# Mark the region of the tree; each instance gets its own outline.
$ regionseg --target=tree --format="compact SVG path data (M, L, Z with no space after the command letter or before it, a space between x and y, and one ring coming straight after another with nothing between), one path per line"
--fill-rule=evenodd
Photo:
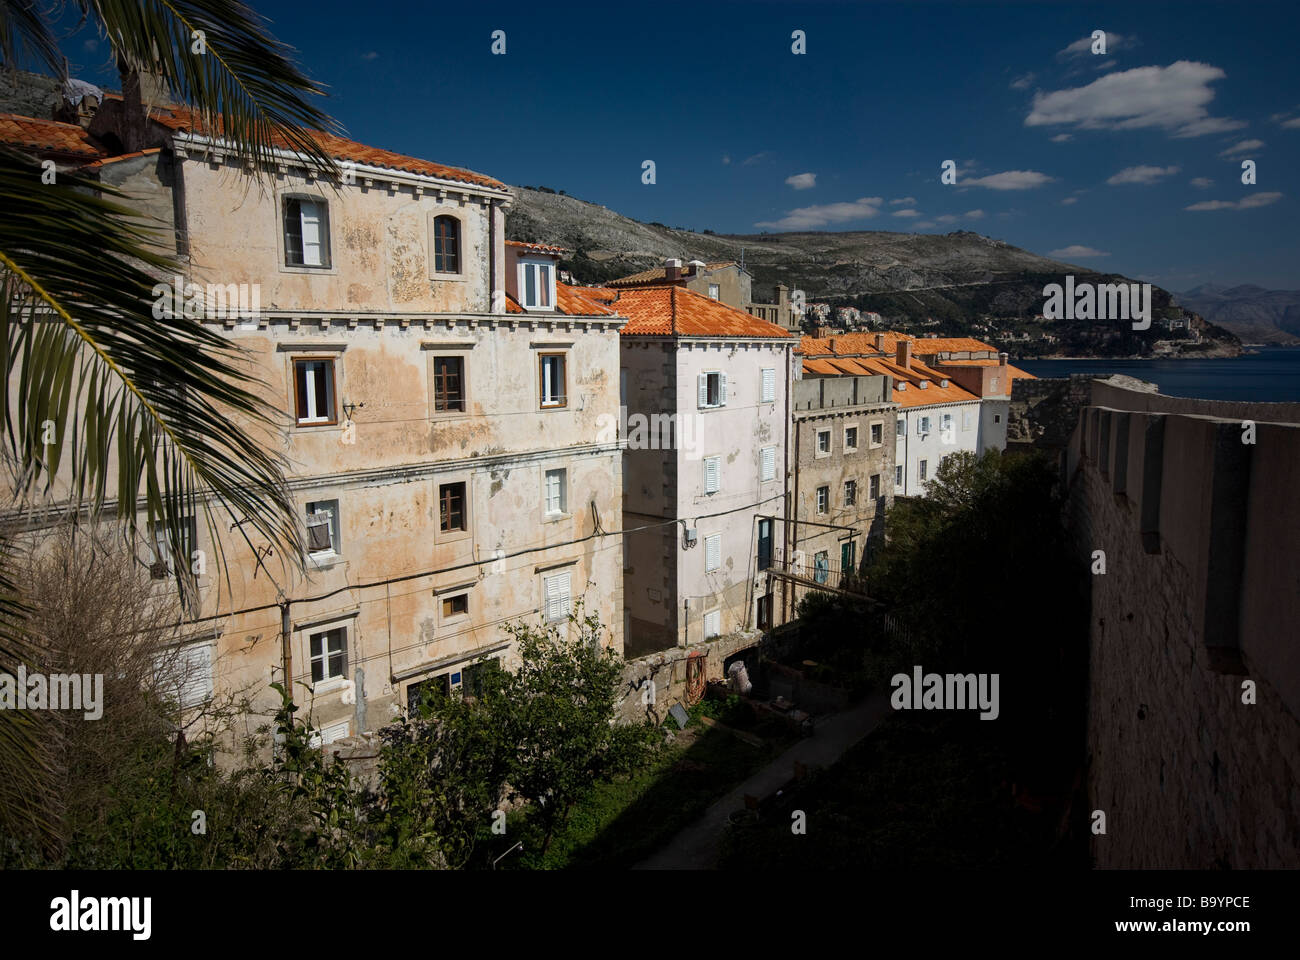
M543 852L548 849L556 830L566 821L571 806L591 784L632 769L645 754L647 741L642 728L613 722L623 660L603 640L603 629L597 617L584 614L580 606L564 623L535 626L520 622L504 627L515 641L521 662L519 669L503 678L502 696L494 701L508 708L507 731L513 750L509 771L511 794L534 805L534 813L543 831Z
M21 507L61 510L69 521L98 520L110 505L118 528L128 537L165 530L175 553L184 542L184 519L202 512L210 531L233 517L279 548L280 557L299 557L300 536L279 457L253 441L236 420L265 424L274 413L250 391L237 354L219 334L183 318L155 318L152 289L158 277L187 273L184 261L162 250L149 222L126 205L122 193L87 177L61 172L54 183L42 183L42 168L32 157L0 149L0 337L8 388L0 398L4 435L1 455L14 501L0 519L0 668L12 670L32 656L22 630L27 609L17 594L22 549L14 539L29 526ZM261 18L238 0L74 0L83 15L111 44L127 89L135 89L142 70L160 75L178 100L196 110L204 130L219 132L230 151L265 176L277 141L303 153L329 178L338 172L311 132L335 126L313 102L321 90L293 64L289 49L270 37ZM22 784L0 807L0 824L47 825L41 804L47 767L29 717L0 710L0 782ZM0 68L32 62L63 75L51 19L61 11L24 0L0 2ZM192 590L188 557L177 556L177 591Z

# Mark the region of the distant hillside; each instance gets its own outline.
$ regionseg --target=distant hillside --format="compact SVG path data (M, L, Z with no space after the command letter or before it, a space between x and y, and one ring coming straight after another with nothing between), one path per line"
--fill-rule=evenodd
M1300 344L1300 290L1269 290L1253 285L1227 287L1205 284L1175 296L1178 303L1200 314L1213 323L1231 330L1246 342L1289 344Z
M510 239L556 243L576 251L563 265L584 283L603 282L660 264L666 258L743 261L754 278L754 300L771 300L771 288L779 282L804 291L809 302L822 301L880 312L892 325L945 335L974 334L989 337L990 331L971 329L983 317L1003 318L996 330L1030 334L1030 341L1012 344L1014 355L1146 355L1163 333L1155 328L1140 335L1121 325L1098 328L1097 323L1033 322L1044 306L1043 287L1069 274L1098 283L1131 281L1116 274L1099 274L1086 267L1062 263L966 230L940 235L866 231L724 235L632 220L607 208L542 188L512 187L518 197L507 215L507 234ZM1211 343L1187 346L1198 355L1240 352L1240 344L1232 334L1196 320L1196 326ZM1154 316L1181 314L1166 291L1153 287ZM1037 339L1047 331L1057 338L1054 343Z

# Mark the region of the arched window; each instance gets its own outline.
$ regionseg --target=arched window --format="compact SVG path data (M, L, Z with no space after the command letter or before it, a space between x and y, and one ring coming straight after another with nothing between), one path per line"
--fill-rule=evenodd
M433 243L435 272L444 273L459 273L460 222L454 217L449 215L439 215L434 220Z

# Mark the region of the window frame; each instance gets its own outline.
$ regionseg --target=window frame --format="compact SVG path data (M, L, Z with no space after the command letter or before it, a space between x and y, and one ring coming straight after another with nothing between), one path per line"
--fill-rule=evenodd
M814 454L815 458L822 458L831 456L833 449L832 431L828 428L824 429L819 428L815 429L814 444ZM825 440L825 448L823 449L822 443L823 437Z
M923 459L918 461L918 481L926 481L928 478L928 459Z
M869 422L868 431L868 437L869 449L877 449L884 445L883 419ZM879 430L880 439L876 440L873 435Z
M830 501L829 485L823 485L816 488L815 493L815 499L816 515L825 515L829 513Z
M568 406L567 379L568 366L567 361L567 351L547 351L538 353L537 386L538 408L544 410L564 409ZM558 401L547 401L545 392L546 384L545 368L547 359L559 359L561 392Z
M517 286L519 304L525 311L552 313L556 312L557 276L557 263L550 258L536 257L520 257L518 261ZM543 267L546 268L548 276L547 295L549 299L549 305L527 303L528 276L531 271L536 271ZM538 284L536 288L540 291L542 285Z
M904 485L905 471L905 466L902 464L895 464L895 487L901 487Z
M328 427L339 425L339 368L336 364L336 356L303 355L290 357L292 414L296 428ZM328 364L328 387L329 418L304 418L299 416L299 410L303 408L299 382L299 366L305 364ZM304 383L311 386L310 399L315 402L315 384L305 380Z
M773 367L763 367L760 372L760 403L775 403L777 394L776 383L776 378L777 368ZM770 392L769 389L769 380L770 382Z
M881 475L878 473L869 475L868 496L869 500L873 501L877 501L882 498L881 485Z
M843 444L845 453L856 452L859 448L859 425L854 423L843 427ZM852 443L850 443L850 433L852 433Z
M467 373L468 369L467 358L464 353L433 353L430 358L431 367L431 402L433 415L463 414L467 411L468 393ZM439 394L440 380L447 379L446 374L439 374L439 363L454 362L459 364L458 380L459 398L457 407L439 407Z
M774 481L777 475L776 464L776 445L771 445L760 448L759 479L760 483ZM765 471L765 467L769 458L769 452L770 456L771 471L769 476Z
M465 225L461 218L449 212L430 211L430 279L452 279L464 277L464 243ZM456 269L452 270L441 268L437 265L440 254L440 238L438 234L438 224L444 221L454 224L454 254Z
M569 516L568 479L568 469L564 467L543 469L542 474L542 510L544 519L555 519ZM553 474L559 474L559 510L550 510L550 479Z
M702 468L703 472L702 487L704 495L711 496L721 491L722 456L714 456L702 457ZM713 485L711 488L709 483L710 473L710 464L714 464L713 477Z
M350 624L344 623L335 625L321 624L322 629L307 630L307 658L311 687L316 694L339 688L348 680L349 652L351 641ZM335 633L342 633L342 671L338 674L329 673L331 660L334 655L329 649L328 636ZM318 637L322 637L321 652L318 656L313 650L313 641ZM322 665L322 679L316 680L316 665L319 660Z
M857 483L856 479L849 479L844 481L843 488L843 502L846 507L857 505Z
M470 493L470 486L468 480L459 480L439 481L436 485L436 500L439 512L438 533L440 538L456 537L467 534L470 529L469 505ZM444 526L443 510L444 488L453 488L459 486L461 494L460 510L461 526L448 528Z
M278 209L279 219L278 227L279 269L284 272L316 273L323 272L332 272L336 269L333 262L332 223L328 199L320 195L294 191L280 193ZM289 263L290 246L287 225L290 202L308 202L318 205L323 213L320 233L323 262L319 264ZM300 258L305 260L305 250L303 244L301 226L301 207L299 213L298 253Z
M560 570L553 570L541 573L541 610L543 621L548 624L557 624L566 622L573 610L572 585L572 570L567 568ZM566 608L562 615L554 615L551 608L550 583L563 577L564 587L563 598Z
M321 512L321 507L332 512L329 524L331 546L326 550L313 551L309 549L310 541L308 536L306 556L308 560L316 564L327 563L342 557L341 542L341 509L340 498L334 498L306 502L304 506L304 521L315 513Z
M703 538L704 550L704 565L706 574L722 569L722 554L721 533L714 533ZM716 544L717 563L711 566L709 562L710 544Z

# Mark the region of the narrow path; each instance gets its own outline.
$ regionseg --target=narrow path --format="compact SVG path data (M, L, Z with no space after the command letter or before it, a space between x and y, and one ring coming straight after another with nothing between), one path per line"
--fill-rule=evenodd
M830 766L851 747L870 733L890 712L889 693L879 693L868 698L856 706L820 721L814 735L801 740L709 807L700 818L674 836L667 846L637 865L632 869L713 869L716 864L719 842L731 812L743 808L745 794L763 797L770 795L792 778L796 761L809 766Z

